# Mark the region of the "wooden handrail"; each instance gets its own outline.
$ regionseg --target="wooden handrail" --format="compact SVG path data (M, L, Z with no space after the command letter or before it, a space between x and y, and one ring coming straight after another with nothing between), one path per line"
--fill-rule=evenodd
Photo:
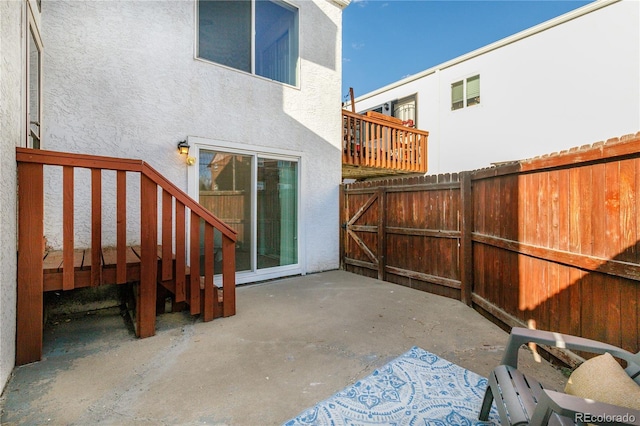
M193 212L194 212L208 223L220 230L225 236L231 239L235 242L237 232L210 212L170 181L160 174L148 164L143 162L142 171L143 174L151 178L156 184L164 189L170 194L182 203Z
M236 236L236 231L220 220L194 200L187 194L145 162L141 160L79 154L47 150L38 150L16 147L16 161L24 163L34 163L46 165L68 166L91 169L99 169L128 172L138 172L144 174L150 178L158 185L169 192L172 196L184 203L186 207L194 211L208 223L216 227L226 236L235 240Z
M62 167L62 220L63 224L62 263L62 290L75 289L74 256L74 168L82 168L91 170L91 251L84 264L90 264L90 285L104 284L102 272L102 170L116 171L116 284L129 283L126 258L127 244L127 172L140 173L140 265L136 317L136 332L141 338L155 334L156 298L157 285L169 286L174 293L174 302L188 302L192 314L202 314L205 322L217 316L235 315L235 254L236 232L194 200L144 161L137 160L21 148L15 148L18 168L18 312L16 361L18 365L39 360L42 355L42 326L43 278L44 166ZM214 281L214 230L219 231L222 237L222 311L218 312L218 296ZM201 231L205 242L203 276L201 276L200 241ZM189 248L190 272L187 272L187 234L192 239ZM158 210L161 205L162 221L158 222ZM187 230L187 209L189 209L190 226ZM162 241L157 241L159 229ZM200 295L204 285L203 300ZM159 244L162 248L160 255L158 251Z
M348 111L343 109L343 164L412 172L418 172L423 173L427 171L427 141L429 132L412 128L389 120L366 116Z

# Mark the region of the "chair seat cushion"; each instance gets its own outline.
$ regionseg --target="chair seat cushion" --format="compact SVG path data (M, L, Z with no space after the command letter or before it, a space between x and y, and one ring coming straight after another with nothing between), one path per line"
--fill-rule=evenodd
M580 365L571 375L565 387L565 392L572 395L618 406L640 410L640 386L631 379L620 365L609 353L605 353L589 360Z

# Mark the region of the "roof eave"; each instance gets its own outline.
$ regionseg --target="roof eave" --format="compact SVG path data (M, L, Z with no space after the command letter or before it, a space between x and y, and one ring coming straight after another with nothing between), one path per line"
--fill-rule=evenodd
M342 9L346 8L351 2L353 0L331 0L332 2Z

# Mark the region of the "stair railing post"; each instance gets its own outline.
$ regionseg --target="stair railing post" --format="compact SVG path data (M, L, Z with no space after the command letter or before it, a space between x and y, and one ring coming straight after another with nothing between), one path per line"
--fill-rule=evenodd
M234 241L224 235L222 239L223 243L223 316L226 317L235 315L236 311L235 288L236 283L235 282L235 245Z
M141 176L141 205L140 209L141 219L141 248L140 281L136 311L136 319L138 336L142 338L151 336L155 334L155 327L158 262L157 253L157 241L158 203L157 186L144 172Z
M91 286L98 286L102 284L102 206L102 169L92 169L91 172L91 257Z

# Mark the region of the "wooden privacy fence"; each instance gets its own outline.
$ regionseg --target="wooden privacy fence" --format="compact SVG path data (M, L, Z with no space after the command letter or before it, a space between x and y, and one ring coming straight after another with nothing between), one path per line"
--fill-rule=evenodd
M140 338L155 334L157 289L171 293L174 303L188 303L191 314L203 314L203 320L208 321L218 316L235 315L235 232L143 161L21 148L17 148L18 178L18 237L17 338L16 361L18 365L39 360L42 355L43 292L49 290L70 290L81 287L139 282L136 305L136 332ZM54 254L47 252L43 244L44 230L44 166L63 169L61 196L63 236L62 251ZM91 240L90 249L77 249L75 241L74 175L77 168L90 169L90 217ZM103 216L102 177L105 170L116 171L116 215L110 219L116 222L116 246L107 248L102 243ZM140 218L137 224L127 224L127 174L139 175ZM220 296L214 284L214 232L221 232L222 269L222 291ZM140 230L140 246L129 247L127 241L127 226ZM45 263L50 263L50 255L58 259L55 268L45 271ZM200 245L202 231L204 239L203 255Z
M538 328L579 335L620 346L632 352L640 351L640 137L639 133L569 151L496 167L457 174L393 179L343 185L341 200L342 237L341 242L342 267L347 270L461 300L511 326L534 324Z

